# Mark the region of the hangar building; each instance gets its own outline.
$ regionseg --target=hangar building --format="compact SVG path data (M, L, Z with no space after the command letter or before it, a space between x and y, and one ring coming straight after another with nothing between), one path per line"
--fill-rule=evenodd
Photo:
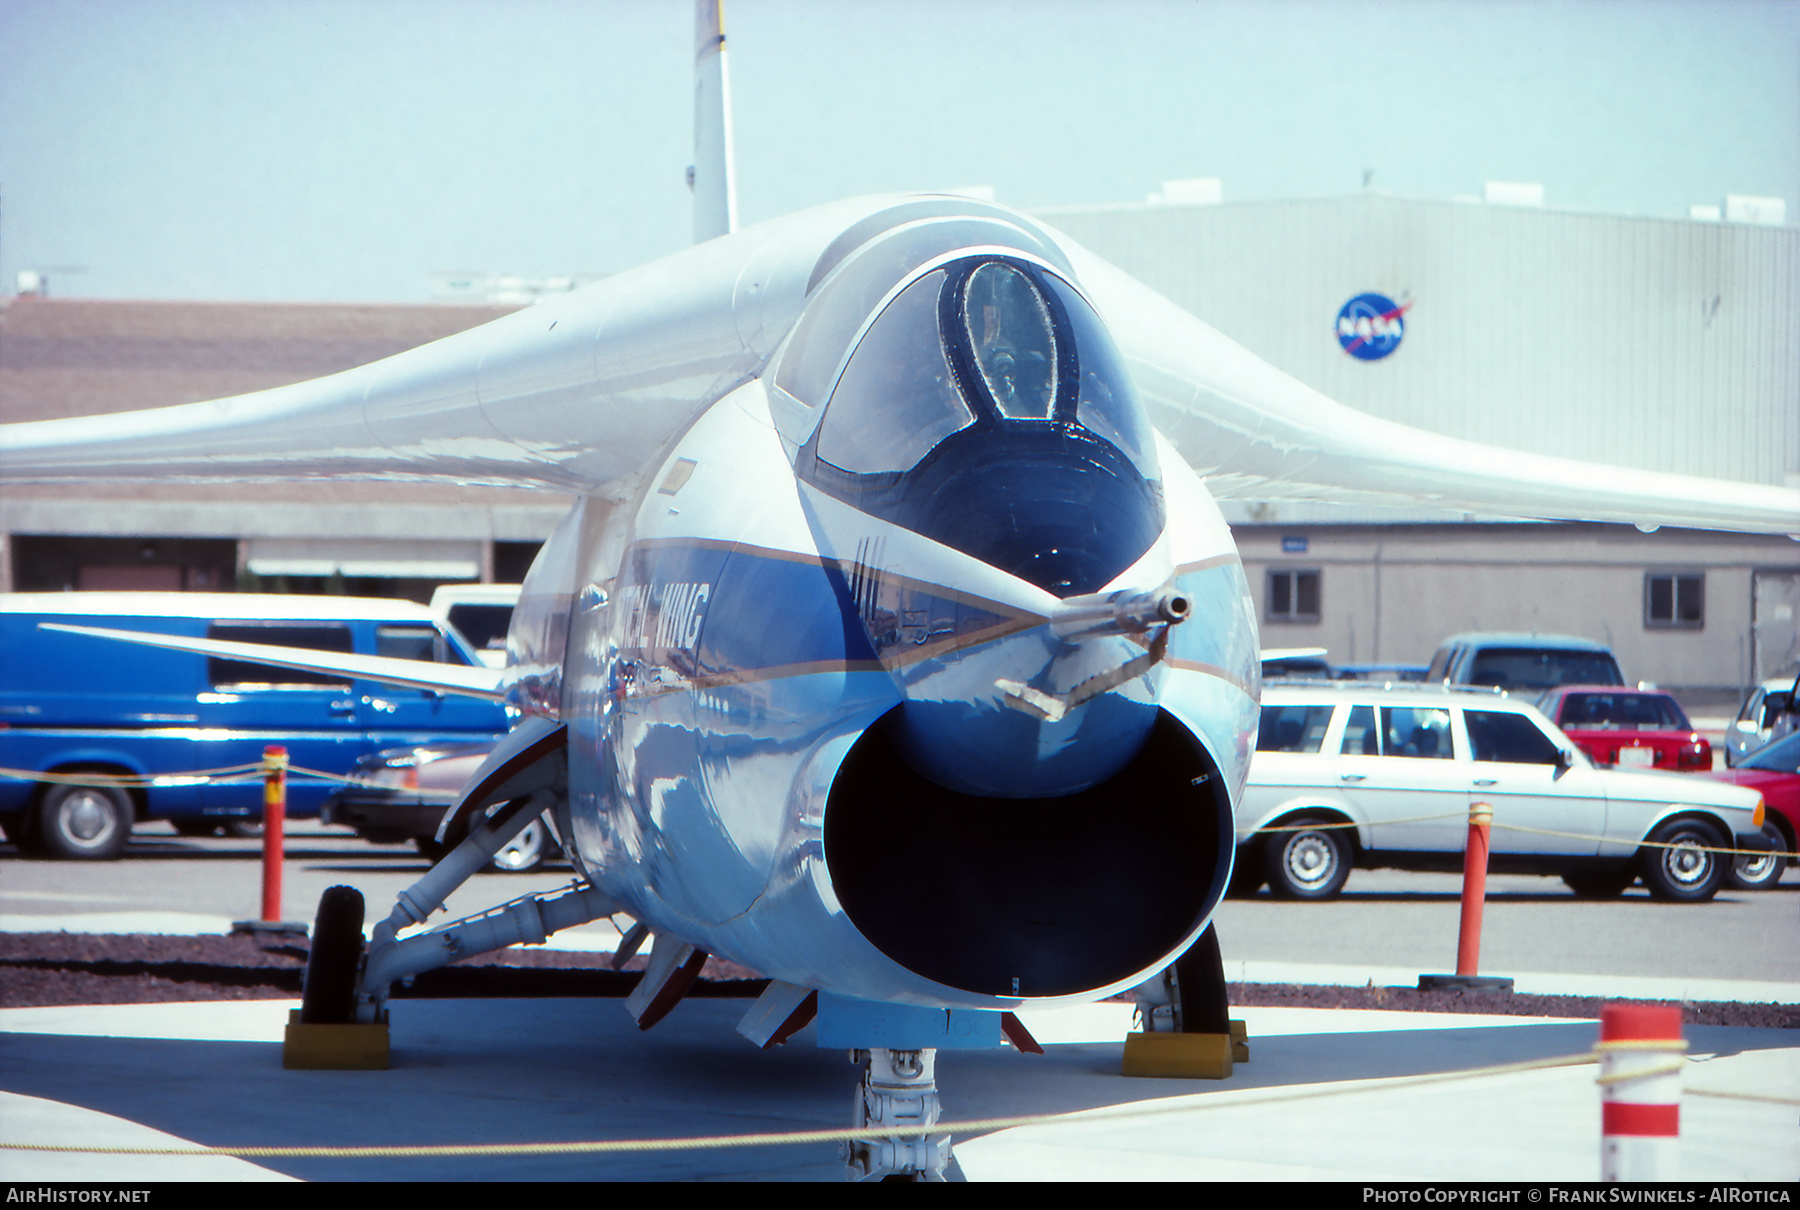
M1645 219L1471 200L1433 201L1374 194L1278 203L1144 204L1040 211L1046 221L1148 283L1258 355L1335 400L1382 418L1493 445L1640 468L1775 485L1800 486L1800 228L1731 220ZM1441 638L1464 629L1572 633L1609 643L1627 675L1721 702L1754 681L1792 669L1800 654L1800 541L1615 525L1506 523L1457 515L1346 510L1316 505L1226 504L1261 612L1265 647L1327 647L1334 662L1427 662ZM1349 356L1339 336L1340 309L1370 293L1401 310L1400 338L1384 357Z
M1369 414L1496 445L1638 467L1773 484L1800 484L1800 228L1739 222L1634 218L1487 203L1370 195L1278 203L1149 204L1046 210L1041 216L1302 381ZM1442 636L1464 629L1584 634L1612 645L1627 673L1721 704L1800 659L1800 541L1615 525L1531 524L1437 513L1235 503L1227 505L1272 647L1324 646L1334 662L1426 662ZM567 506L567 499L523 491L405 483L11 487L0 501L0 591L116 587L336 591L420 597L443 580L516 580ZM0 306L0 422L115 411L219 397L345 369L498 317L513 306L256 304L76 300L20 295ZM1338 335L1340 308L1361 295L1382 295L1398 315L1379 358L1348 355Z

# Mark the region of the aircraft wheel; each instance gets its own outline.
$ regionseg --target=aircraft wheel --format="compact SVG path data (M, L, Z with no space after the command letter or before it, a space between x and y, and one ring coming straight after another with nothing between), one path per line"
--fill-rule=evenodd
M35 834L37 844L47 856L62 859L108 860L118 858L123 852L129 837L134 816L132 804L126 792L114 786L56 785L48 788L39 806Z
M412 843L416 850L430 862L434 865L441 861L451 850L454 846L438 842L434 837L413 837Z
M1322 827L1315 829L1273 833L1265 840L1264 868L1272 893L1281 898L1318 900L1336 896L1347 879L1350 867L1350 844L1341 828ZM1325 818L1314 816L1288 820L1283 826L1330 823Z
M358 889L348 886L333 886L323 893L316 916L304 975L300 1021L305 1024L348 1024L354 1019L356 981L363 944L364 899Z
M1773 851L1735 858L1727 877L1728 884L1735 889L1752 891L1768 889L1778 883L1786 867L1788 858L1786 841L1780 830L1766 821L1762 829L1762 836L1773 845Z
M1655 831L1649 839L1673 847L1647 849L1643 859L1643 879L1653 898L1670 902L1703 902L1711 900L1721 887L1731 860L1707 849L1727 847L1711 826L1695 820L1678 820Z
M1239 850L1226 891L1226 898L1247 898L1255 895L1267 881L1260 855L1253 850Z

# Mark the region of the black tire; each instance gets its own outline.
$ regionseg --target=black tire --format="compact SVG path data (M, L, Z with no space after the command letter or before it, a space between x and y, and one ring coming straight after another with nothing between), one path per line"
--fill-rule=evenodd
M358 889L348 886L333 886L322 894L315 920L304 977L300 1021L304 1024L348 1024L354 1020L356 982L363 944L364 899Z
M1621 871L1584 871L1567 873L1562 876L1564 882L1576 897L1587 899L1608 899L1618 897L1638 879L1637 870L1629 868Z
M413 837L412 842L416 850L430 862L433 866L444 859L454 846L449 844L441 843L432 837Z
M1181 1013L1178 1028L1185 1033L1226 1034L1230 1032L1228 990L1215 926L1210 924L1198 939L1173 965Z
M135 816L131 801L126 791L113 786L91 785L53 785L46 790L38 808L34 835L37 848L48 857L69 860L113 860L124 852Z
M1348 878L1351 862L1351 846L1343 828L1326 827L1270 833L1264 840L1263 869L1272 893L1278 897L1290 899L1323 900L1337 895ZM1328 824L1332 821L1316 816L1286 820L1281 826L1299 828L1307 824Z
M1655 830L1648 839L1659 844L1682 846L1674 848L1647 848L1642 855L1642 878L1652 897L1660 901L1689 903L1711 901L1723 883L1732 860L1720 853L1703 850L1729 847L1711 825L1695 820L1677 820Z
M1737 890L1756 891L1769 889L1778 883L1788 863L1788 848L1782 832L1773 823L1765 822L1762 828L1762 836L1774 846L1770 852L1735 858L1727 875L1727 884Z

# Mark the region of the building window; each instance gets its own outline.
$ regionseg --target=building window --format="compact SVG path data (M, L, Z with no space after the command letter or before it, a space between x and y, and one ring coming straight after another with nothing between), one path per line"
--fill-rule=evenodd
M1644 600L1644 619L1646 628L1702 628L1704 620L1704 573L1649 572L1645 577Z
M1274 622L1317 622L1320 618L1320 589L1321 571L1314 570L1271 569L1268 573L1266 601L1268 620Z

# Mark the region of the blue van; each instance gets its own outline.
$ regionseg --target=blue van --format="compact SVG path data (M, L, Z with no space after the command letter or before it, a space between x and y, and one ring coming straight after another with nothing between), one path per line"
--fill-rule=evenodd
M261 780L223 781L205 776L209 771L258 763L268 744L286 746L292 767L343 776L366 754L391 747L497 737L510 725L500 703L431 690L398 688L341 674L298 671L39 628L45 622L477 666L478 658L459 635L411 602L322 596L121 592L0 594L0 830L25 851L63 858L113 858L123 851L133 822L166 818L181 832L206 835L222 824L261 819ZM335 783L291 777L286 812L297 817L316 816ZM128 785L80 779L87 772L129 776Z

